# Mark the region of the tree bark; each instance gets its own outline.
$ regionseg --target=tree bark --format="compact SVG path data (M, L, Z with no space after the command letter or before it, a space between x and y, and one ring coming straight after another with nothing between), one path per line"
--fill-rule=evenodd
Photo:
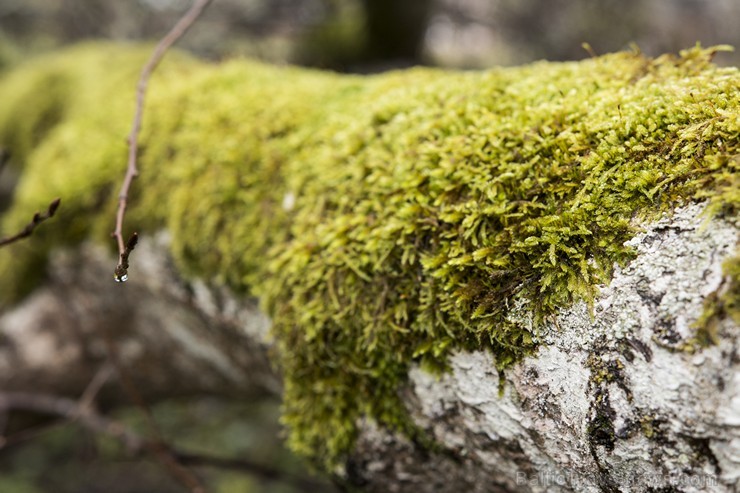
M73 250L58 250L52 257L46 282L21 303L4 313L0 319L0 387L4 390L33 390L61 393L73 396L80 393L113 350L131 375L143 397L149 400L196 394L210 394L237 398L280 393L280 382L266 358L269 320L260 313L254 300L237 300L221 289L208 287L199 281L186 283L178 276L168 255L167 235L163 233L152 239L143 239L137 251L136 279L122 285L113 282L109 268L116 263L111 253L97 245L85 244ZM121 396L104 394L104 399L121 401Z
M687 344L695 330L690 326L700 312L706 295L724 288L721 261L733 252L738 240L736 226L718 220L703 226L699 206L692 206L654 224L632 241L640 256L616 274L609 286L604 286L591 311L583 303L561 311L541 335L544 344L537 354L506 371L503 396L498 394L499 376L491 356L484 352L456 354L451 360L452 371L438 379L418 369L412 370L406 400L418 421L443 447L444 453L427 455L409 441L367 424L348 473L370 491L487 492L619 492L638 491L735 492L740 478L740 374L738 370L738 326L725 319L718 328L718 344L690 352Z
M455 353L449 374L437 377L413 368L403 398L414 419L439 445L432 451L367 421L345 469L335 473L366 491L476 492L665 491L735 491L740 473L740 384L737 325L727 318L718 325L718 343L704 349L692 344L693 324L707 295L725 288L721 264L733 252L738 240L736 225L718 218L704 225L701 205L693 205L653 224L632 241L640 256L617 272L609 286L604 286L592 309L581 303L560 312L540 334L541 350L504 372L503 394L499 394L500 377L490 353ZM91 244L54 253L46 283L0 318L0 389L33 389L78 396L106 359L112 343L145 399L152 401L177 395L213 394L229 398L280 392L280 380L267 359L269 322L252 299L244 299L199 280L182 281L168 256L168 234L162 233L153 239L144 238L136 251L133 280L123 286L110 280L111 254ZM516 318L527 311L515 305L508 316ZM104 393L103 399L113 403L120 397Z

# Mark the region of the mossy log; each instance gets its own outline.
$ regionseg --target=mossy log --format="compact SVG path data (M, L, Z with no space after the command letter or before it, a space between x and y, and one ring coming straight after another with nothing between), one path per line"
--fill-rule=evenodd
M740 153L740 71L710 64L716 49L696 49L652 59L633 51L572 63L538 63L523 67L469 73L417 68L365 78L236 60L213 66L173 53L152 79L142 135L140 169L126 223L144 238L132 257L131 282L117 286L100 259L113 256L112 231L118 182L122 179L136 76L147 50L131 46L89 45L25 64L0 79L0 145L10 152L18 182L1 230L13 233L56 196L63 207L27 241L0 251L0 294L3 305L0 385L7 389L35 385L77 392L104 356L101 331L111 332L151 398L204 391L230 396L257 391L282 391L289 446L348 481L374 491L655 491L732 491L740 476L740 381L736 354L739 321L737 236ZM282 378L268 371L267 346Z

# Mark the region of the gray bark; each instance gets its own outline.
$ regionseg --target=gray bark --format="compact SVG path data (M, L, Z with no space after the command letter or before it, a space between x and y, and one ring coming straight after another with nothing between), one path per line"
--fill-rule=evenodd
M158 399L191 394L208 394L240 398L280 392L280 380L271 368L267 356L267 334L270 321L259 311L255 299L237 300L224 290L207 286L199 281L185 283L178 275L167 253L167 234L160 234L154 239L143 239L134 254L130 281L124 284L114 283L111 268L117 264L112 254L100 246L86 244L74 250L56 251L50 260L47 281L25 300L0 316L0 388L4 390L32 390L76 395L82 391L95 373L107 360L112 347L146 399ZM114 395L103 394L103 398L121 399L120 390Z
M736 491L740 477L740 373L738 369L738 327L727 319L719 325L719 344L690 353L684 350L705 297L725 284L721 261L734 253L738 242L737 225L719 218L705 223L700 206L694 204L649 226L632 241L640 256L617 272L609 286L603 286L591 313L584 303L562 310L538 335L542 343L539 352L506 371L503 395L499 395L499 377L491 353L456 353L451 360L452 371L438 378L414 367L403 394L411 415L441 446L431 452L370 422L360 423L361 435L346 467L337 474L368 491L389 492L525 492ZM151 400L175 395L208 393L233 398L280 391L279 379L267 358L269 320L260 313L254 300L244 299L199 280L182 281L167 255L167 235L163 233L137 246L129 283L120 286L111 281L114 259L104 249L88 245L54 254L47 282L25 300L0 316L0 389L42 390L78 396L105 360L111 340L145 396ZM523 306L512 306L510 317L530 324Z
M498 394L499 375L489 353L457 353L452 359L452 372L438 379L418 369L412 370L407 400L417 422L430 431L447 452L426 456L405 439L366 425L350 473L374 491L477 492L641 492L645 491L736 492L740 475L740 381L737 325L726 319L719 329L719 344L691 354L680 350L694 333L690 325L701 312L703 299L723 284L721 260L734 253L738 240L737 227L721 220L702 225L701 206L691 206L652 225L632 241L640 256L618 272L608 287L603 286L592 316L584 303L559 312L556 320L540 333L543 344L537 354L507 370L504 396ZM521 317L519 307L513 307L511 317Z

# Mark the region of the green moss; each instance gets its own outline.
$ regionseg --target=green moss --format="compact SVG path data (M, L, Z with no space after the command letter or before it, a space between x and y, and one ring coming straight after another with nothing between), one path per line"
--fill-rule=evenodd
M649 413L648 413L640 417L639 422L642 433L645 437L649 439L653 439L660 436L661 426L662 423L658 420L656 420L655 416Z
M593 298L597 284L608 282L614 264L627 261L634 253L623 244L634 235L633 217L651 218L688 200L710 200L715 214L736 214L740 118L740 75L737 69L711 66L712 50L697 49L651 60L638 53L620 53L575 63L539 63L523 67L466 73L421 69L369 77L354 77L240 61L210 67L180 56L163 65L151 82L142 140L141 171L127 224L145 234L163 226L173 233L172 251L183 271L261 298L274 323L277 356L285 376L284 418L292 448L330 467L352 447L358 419L366 417L405 433L415 433L397 395L412 362L442 370L452 349L491 348L501 369L536 349L537 333L504 319L508 305L527 299L537 324L562 305ZM122 176L136 73L147 50L88 45L17 71L0 83L0 96L16 103L0 109L0 145L11 147L25 169L3 231L15 228L57 195L65 201L59 217L14 252L0 251L1 287L5 300L30 278L50 247L92 236L110 244L116 190ZM53 74L66 83L47 96L40 81L30 94L19 81L47 80ZM34 117L58 106L58 118ZM22 132L13 122L29 119Z
M736 255L723 262L723 269L725 277L719 288L707 296L704 301L704 311L694 325L697 330L694 343L700 347L704 347L718 343L718 327L720 322L728 318L732 319L736 324L740 324L740 255Z
M112 230L116 191L119 186L119 174L125 164L127 149L125 141L133 114L134 88L140 68L149 55L150 49L143 47L81 45L62 55L53 55L33 60L18 70L12 72L0 82L0 93L3 100L10 102L0 108L0 146L10 151L12 165L23 168L23 174L16 188L13 207L3 218L1 230L8 235L27 224L35 211L44 210L53 198L60 197L63 204L54 220L47 222L34 233L34 241L14 245L0 256L0 271L3 281L0 286L0 301L12 300L24 294L35 285L50 247L76 243L89 236L107 240ZM175 62L182 56L173 55L173 60L164 66L163 74L155 76L154 83L170 83L190 70ZM102 209L111 214L100 214Z

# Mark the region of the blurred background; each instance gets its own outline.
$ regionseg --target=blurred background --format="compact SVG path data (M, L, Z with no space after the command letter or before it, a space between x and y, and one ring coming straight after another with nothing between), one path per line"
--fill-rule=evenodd
M598 54L626 49L633 42L647 55L675 52L699 42L706 46L716 44L740 45L740 3L734 0L216 0L179 45L213 59L242 55L343 71L366 72L419 64L467 68L520 64L539 59L572 60L588 56L581 44L587 41ZM99 38L122 40L155 39L161 36L190 4L190 0L1 0L0 5L0 63L10 63L29 54L84 39ZM739 65L740 53L718 54L717 63Z
M468 69L520 64L539 59L576 60L590 56L582 46L585 41L599 54L626 49L633 43L650 56L695 45L730 44L740 48L740 0L215 0L178 46L214 60L237 56L254 57L275 63L289 63L341 71L367 73L421 64ZM0 493L164 493L184 491L164 470L151 460L131 459L117 442L85 431L73 424L49 422L5 423L0 415ZM203 398L154 404L154 413L166 438L174 445L198 452L246 459L271 467L277 474L256 473L243 470L199 469L212 491L219 493L337 491L331 484L310 479L309 469L280 445L279 403L273 400L238 403ZM190 5L191 0L0 0L0 71L30 56L86 39L158 40ZM113 416L135 429L143 429L140 411L134 407L116 411ZM718 53L718 64L739 65L740 53ZM2 436L6 430L26 430Z

